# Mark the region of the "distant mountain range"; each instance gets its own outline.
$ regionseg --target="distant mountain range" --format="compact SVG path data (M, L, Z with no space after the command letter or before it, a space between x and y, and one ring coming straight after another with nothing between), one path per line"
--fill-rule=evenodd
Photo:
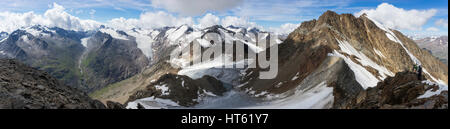
M63 80L67 84L85 91L90 92L100 89L107 85L130 77L140 72L146 67L168 54L171 50L166 48L175 46L174 42L183 38L186 40L202 39L201 36L210 31L216 31L222 34L221 36L229 36L238 33L256 33L260 31L254 28L243 28L231 26L227 28L216 26L201 30L196 30L186 25L178 27L168 27L152 30L144 30L136 28L131 30L117 30L103 26L98 30L94 31L83 32L66 30L55 27L51 28L37 25L31 27L20 29L13 32L9 35L5 32L1 34L0 54L0 58L13 58L24 62L32 66L48 72L57 78ZM246 41L255 42L255 38L244 37ZM223 37L215 37L217 38L226 39Z
M431 36L433 37L428 37L414 40L419 46L420 47L429 51L430 51L431 54L439 59L448 66L448 36Z

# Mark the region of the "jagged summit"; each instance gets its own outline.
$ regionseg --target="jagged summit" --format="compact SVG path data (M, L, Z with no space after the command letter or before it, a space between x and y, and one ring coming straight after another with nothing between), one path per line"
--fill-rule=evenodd
M325 22L338 19L340 16L340 15L333 11L329 10L326 11L326 12L321 15L318 19L318 21L323 21Z
M333 90L342 90L346 92L347 97L355 96L356 92L351 90L360 87L364 89L375 86L386 78L395 76L397 72L410 71L415 62L421 64L424 69L424 76L429 80L438 83L447 84L448 69L443 63L436 59L428 52L421 49L411 40L397 31L387 28L365 16L358 18L350 14L338 14L331 11L327 11L317 20L307 21L303 23L293 32L288 37L283 44L279 45L279 69L278 75L275 79L267 80L258 79L259 69L252 69L248 70L241 83L246 84L241 87L242 90L255 95L261 96L261 94L272 99L275 98L284 98L297 97L297 99L305 97L309 94L315 93L333 95L328 89L321 86L325 85L340 84L333 87ZM323 98L315 104L323 103L329 100L329 96ZM331 108L331 105L321 105L325 107Z
M327 11L321 16L317 22L314 20L305 24L300 27L300 30L307 30L303 32L312 33L317 32L316 30L327 32L331 36L338 40L351 40L349 42L352 46L356 46L357 50L360 51L376 62L379 63L399 64L404 66L393 68L397 71L408 69L409 64L421 64L431 69L431 67L442 67L440 62L426 58L430 56L428 52L418 49L417 45L405 36L400 33L399 31L393 30L383 26L376 21L374 21L367 17L363 16L357 18L350 14L342 14L340 15L331 11ZM327 42L330 47L334 49L338 49L336 42ZM429 73L433 76L440 76L441 78L445 78L445 74ZM377 57L385 57L385 55L389 55L395 60L389 60L389 58L384 58L376 59ZM429 76L435 81L439 81L437 78ZM399 53L395 52L396 50L404 51ZM446 69L441 70L446 74ZM396 58L398 57L407 57L405 58Z

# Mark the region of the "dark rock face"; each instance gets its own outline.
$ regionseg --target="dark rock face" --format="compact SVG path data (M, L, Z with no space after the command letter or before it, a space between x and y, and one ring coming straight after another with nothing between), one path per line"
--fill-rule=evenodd
M88 92L91 92L100 89L109 84L123 80L128 78L142 71L149 63L148 59L137 46L136 42L133 40L121 40L112 38L109 34L98 32L91 38L90 42L92 43L87 53L81 62L81 66L83 73L83 89Z
M127 103L135 100L154 96L154 97L172 100L182 106L192 106L198 103L195 100L199 98L199 95L204 93L209 92L215 95L221 96L226 90L221 82L213 77L205 76L199 79L194 80L186 76L169 74L165 74L156 81L147 86L146 89L138 91L129 97ZM169 90L165 92L157 88L157 86L164 86Z
M421 99L414 100L409 103L410 108L413 109L448 109L448 91L442 91L441 94L433 96L429 98Z
M10 60L0 59L0 109L105 109L106 107L99 101L91 99L87 95L60 82L45 72L34 69L14 60Z
M412 108L423 109L448 109L448 91L441 92L441 94L437 95L427 98L418 99L419 96L424 94L427 90L439 88L436 86L423 83L422 84L422 80L418 80L417 74L409 72L403 72L399 73L394 77L387 78L385 81L381 82L375 87L362 91L354 98L350 100L351 102L344 106L335 108L361 109L408 109ZM337 92L336 90L333 92Z
M347 65L344 65L339 71L339 73L337 77L336 82L330 84L329 86L333 87L333 93L334 99L333 108L342 108L349 104L350 103L352 103L352 99L357 97L358 96L360 92L364 91L364 90L360 85L354 78L355 78L355 76L351 70Z
M125 109L125 106L119 103L110 101L107 101L106 104L109 110L110 109Z

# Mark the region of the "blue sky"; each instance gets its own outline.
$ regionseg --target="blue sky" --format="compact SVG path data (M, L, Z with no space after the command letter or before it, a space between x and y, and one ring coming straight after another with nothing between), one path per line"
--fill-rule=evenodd
M416 10L420 11L435 10L431 17L425 18L426 22L414 24L419 29L408 29L400 27L394 28L409 34L419 33L448 34L448 0L352 0L224 0L209 0L213 2L205 2L206 0L110 0L85 0L81 1L77 0L0 0L0 12L6 12L23 13L31 11L37 14L43 14L56 3L64 7L66 12L81 19L90 19L104 23L116 18L122 17L126 19L139 19L142 14L148 12L157 12L162 11L167 13L176 17L192 17L194 20L202 18L205 14L210 13L222 19L228 16L239 17L256 24L265 28L276 28L288 23L297 24L309 20L318 18L321 14L327 10L331 10L340 13L350 13L354 14L364 10L375 10L381 3L387 3L397 8L407 11ZM402 19L407 21L409 19Z

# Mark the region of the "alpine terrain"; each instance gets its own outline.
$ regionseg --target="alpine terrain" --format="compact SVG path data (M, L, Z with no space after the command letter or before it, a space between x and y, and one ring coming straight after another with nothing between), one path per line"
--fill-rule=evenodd
M78 108L101 109L107 108L118 109L154 109L167 108L171 109L200 108L234 108L329 109L389 109L396 108L407 109L411 108L428 109L441 108L448 109L448 68L446 64L448 44L447 38L412 40L396 30L388 28L365 14L357 17L351 14L339 14L328 10L317 19L304 22L287 36L253 27L246 27L214 25L203 28L190 25L171 26L154 29L135 28L123 30L104 25L90 31L79 31L39 25L17 29L11 33L0 32L0 108ZM252 67L261 64L256 54L272 52L278 53L277 67L269 66L278 72L273 79L261 79L259 74L269 68ZM214 58L201 56L209 53L211 49L224 50L220 53L214 53ZM187 55L172 55L181 51L187 51ZM421 74L416 73L415 65L420 66ZM198 46L200 51L190 50ZM202 63L195 63L197 59L202 59ZM241 47L244 53L237 52ZM269 56L265 59L275 59Z
M305 22L279 44L279 72L275 79L258 79L260 68L236 69L231 69L224 66L245 63L256 63L251 57L243 60L235 60L229 57L231 64L223 64L218 61L202 62L202 64L187 67L175 68L169 66L167 62L174 62L167 59L162 58L145 71L129 79L111 85L91 95L102 101L115 101L128 105L127 108L138 108L138 104L146 108L395 108L446 108L446 96L448 70L447 66L432 56L429 52L419 48L414 42L397 31L385 27L365 15L358 17L348 14L338 14L328 11L317 20ZM185 77L177 77L172 74L184 75L193 79L198 79L209 76L222 81L227 92L223 93L212 89L197 89L190 93L190 88L185 86L186 82L195 83ZM410 98L404 101L378 102L379 100L367 100L372 97L368 93L377 93L389 89L381 88L388 83L390 89L394 89ZM415 74L398 74L412 71L414 64L422 65L424 74L422 79L412 78ZM429 99L432 95L443 97L443 101L431 106L423 106L435 100ZM370 106L355 106L365 100L377 102ZM391 99L395 99L391 91L385 95L378 95ZM248 45L248 52L266 52L251 48L252 45ZM176 97L181 92L186 96L195 96L181 99ZM189 63L189 61L175 60L177 64ZM167 83L167 77L171 77L176 83ZM202 45L203 48L213 47L214 43ZM223 53L224 57L228 57L233 54ZM169 45L165 47L179 46L181 44ZM413 86L419 86L423 88L413 89ZM187 42L182 42L181 45L195 42ZM403 79L404 82L391 82ZM222 31L220 35L228 36ZM196 87L204 87L198 83ZM167 44L163 41L157 44ZM152 47L158 51L158 47Z

